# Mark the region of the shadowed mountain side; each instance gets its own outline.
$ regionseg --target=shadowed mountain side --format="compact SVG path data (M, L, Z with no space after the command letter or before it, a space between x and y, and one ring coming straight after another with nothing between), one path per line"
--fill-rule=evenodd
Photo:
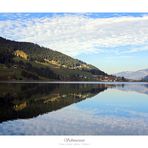
M35 117L41 114L42 114L60 109L67 106L81 101L96 95L101 92L107 89L107 87L105 84L95 85L84 84L80 85L75 84L71 85L63 84L0 84L0 122L6 121L8 120L23 119Z
M148 75L146 76L141 80L148 82Z

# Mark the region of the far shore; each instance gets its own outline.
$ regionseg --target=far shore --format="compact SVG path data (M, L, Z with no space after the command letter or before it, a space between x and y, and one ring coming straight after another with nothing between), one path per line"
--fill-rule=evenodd
M1 85L3 83L45 83L49 84L47 83L52 84L148 84L148 82L141 82L143 81L135 82L137 81L133 82L135 81L131 82L123 82L119 81L121 82L117 81L116 82L108 81L35 81L29 80L31 81L26 81L20 80L22 81L17 80L14 80L10 81L0 81Z

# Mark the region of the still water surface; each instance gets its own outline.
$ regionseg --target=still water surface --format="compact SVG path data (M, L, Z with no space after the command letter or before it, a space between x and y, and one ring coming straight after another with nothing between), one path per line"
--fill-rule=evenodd
M90 83L80 84L72 83L74 84L51 83L53 84L43 83L9 83L5 84L0 83L0 135L148 135L148 84L136 83L124 83L126 84L118 83L106 83L92 84Z

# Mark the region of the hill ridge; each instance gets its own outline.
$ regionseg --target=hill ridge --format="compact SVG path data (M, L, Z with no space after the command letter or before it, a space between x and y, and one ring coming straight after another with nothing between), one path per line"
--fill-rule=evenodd
M46 79L69 80L96 80L96 77L101 76L107 76L107 74L96 67L90 64L88 64L80 60L76 59L73 58L67 55L51 49L50 48L42 47L40 45L29 42L19 42L7 39L0 37L0 60L1 68L2 73L5 68L6 70L9 65L10 70L11 68L14 74L15 73L11 79L23 79L22 74L28 78L33 79L42 79L43 76ZM21 77L16 77L16 73L14 72L14 68L20 72L18 72L20 76Z

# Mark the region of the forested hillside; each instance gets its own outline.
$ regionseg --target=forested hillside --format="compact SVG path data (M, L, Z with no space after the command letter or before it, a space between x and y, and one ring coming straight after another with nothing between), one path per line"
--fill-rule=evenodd
M42 80L96 80L97 76L107 76L107 74L92 65L86 63L59 52L52 50L48 48L42 47L36 44L27 42L18 42L5 39L1 37L0 38L0 73L1 71L0 78L2 80L25 80L29 79Z

